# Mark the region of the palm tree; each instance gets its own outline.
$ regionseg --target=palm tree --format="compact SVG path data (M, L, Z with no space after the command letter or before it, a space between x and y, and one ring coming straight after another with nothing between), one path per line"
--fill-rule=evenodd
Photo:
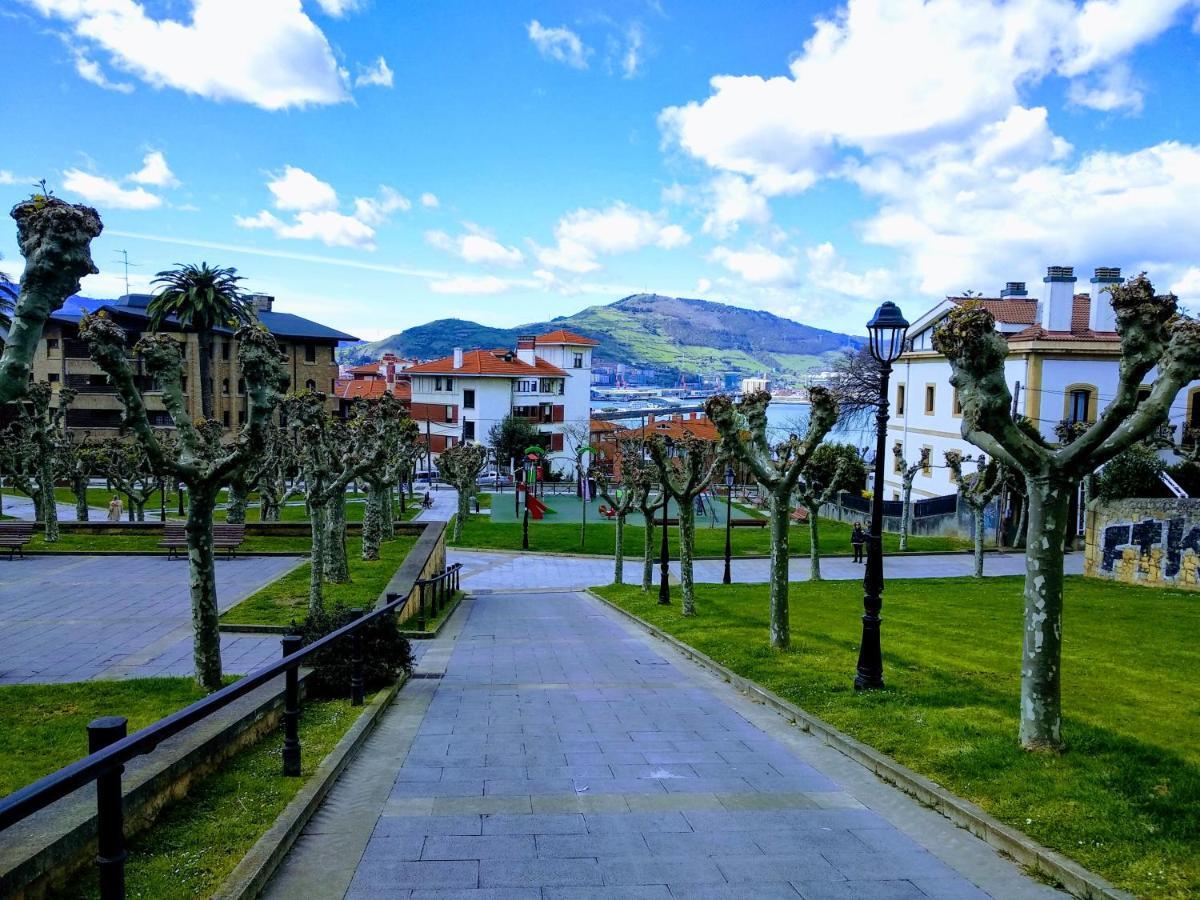
M213 391L211 367L214 328L222 326L232 328L251 322L256 318L253 306L246 300L238 285L243 279L237 275L235 268L213 267L204 262L198 266L177 264L174 269L158 273L152 284L161 285L148 306L151 330L158 331L167 317L174 317L182 327L194 329L198 335L201 404L203 419L213 419Z

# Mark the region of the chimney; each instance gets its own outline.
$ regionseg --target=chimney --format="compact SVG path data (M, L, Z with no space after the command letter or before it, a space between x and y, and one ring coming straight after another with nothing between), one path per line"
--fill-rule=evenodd
M1043 298L1039 312L1039 320L1042 327L1048 331L1071 332L1074 298L1074 287L1077 280L1073 273L1073 267L1065 266L1049 266L1044 280Z
M535 365L536 361L536 337L532 335L520 335L517 340L517 359L530 365Z
M1028 293L1025 282L1009 281L1000 293L1000 299L1028 299Z
M384 362L386 383L390 386L395 385L396 362L396 358L394 354L390 353L386 353L383 358ZM389 390L393 389L389 386Z
M463 350L459 347L453 348L453 368L457 370L463 367Z
M1116 332L1116 319L1110 296L1106 290L1123 282L1120 267L1099 267L1094 270L1094 276L1090 281L1092 286L1089 322L1090 330L1098 332Z
M274 298L272 295L260 294L249 294L246 298L253 306L256 312L260 313L265 312L271 312Z

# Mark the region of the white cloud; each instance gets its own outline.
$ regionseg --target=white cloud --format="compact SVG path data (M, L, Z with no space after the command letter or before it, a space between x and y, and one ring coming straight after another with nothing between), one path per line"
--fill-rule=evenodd
M704 295L709 293L712 288L712 283L710 279L701 277L697 280L696 289L696 293L699 295Z
M703 225L703 230L718 237L724 237L737 230L740 224L744 222L755 225L764 225L770 221L771 215L766 197L742 176L724 172L712 180L705 190L707 212Z
M895 274L887 268L875 268L859 273L849 271L832 243L825 242L806 250L809 267L805 281L807 285L829 292L866 300L879 300L893 295L898 287Z
M106 53L110 65L157 88L172 88L212 100L246 102L269 110L344 102L349 98L345 79L326 37L302 9L300 0L193 0L189 15L176 18L154 18L142 3L131 0L23 0L41 14L67 22L72 31L77 58L86 60L79 73L98 84L104 74L83 55L89 50ZM351 3L323 0L325 7L349 8Z
M434 194L430 192L421 193L420 202L423 208L438 208L440 204L439 198Z
M375 233L373 228L360 220L333 210L299 211L293 223L277 230L279 237L306 240L318 240L328 246L338 246L369 250L377 249L374 241Z
M347 14L358 10L361 4L361 0L315 0L325 13L333 17L341 17Z
M619 201L604 210L578 209L562 217L555 227L556 246L549 248L537 247L537 257L543 266L581 273L592 271L600 267L598 256L626 253L650 246L673 249L686 245L691 239L681 226L666 223L665 216L638 209Z
M285 223L268 210L263 210L254 216L250 217L235 215L235 224L239 227L247 229L263 229L279 231L286 227Z
M518 248L504 245L482 230L469 226L469 232L453 237L442 231L430 231L425 234L426 240L431 246L453 254L469 263L511 266L523 262L524 256Z
M309 211L336 208L338 201L336 192L332 186L306 171L297 167L286 165L282 174L277 175L266 185L274 197L274 207L283 210Z
M361 68L355 82L356 87L370 86L393 87L394 74L381 55L373 64L367 67Z
M528 36L543 57L560 62L577 69L587 69L587 57L592 51L583 44L580 36L565 26L546 28L536 20L528 22L527 31Z
M131 84L126 82L115 82L109 79L98 63L88 57L76 47L74 51L75 61L75 66L77 74L86 81L104 89L126 94L132 93L135 87Z
M452 277L442 280L430 282L428 286L432 292L440 294L453 294L484 295L501 293L508 290L513 286L508 280L492 275L482 276L460 276Z
M637 75L642 59L641 55L643 46L644 38L642 27L639 23L634 23L627 28L625 48L621 58L621 70L624 78L629 79Z
M356 198L354 204L356 217L372 226L382 224L394 212L398 211L405 212L411 210L412 202L389 186L381 186L379 196L375 198Z
M762 286L781 286L795 282L796 263L793 259L780 255L760 246L753 246L738 252L722 246L717 246L709 256L710 260L721 265L738 276L751 285Z
M63 186L65 190L101 207L134 210L146 210L158 208L162 205L162 198L139 187L130 189L122 187L118 180L88 173L78 169L68 169L63 174Z
M12 185L17 183L17 179L11 171L7 170L0 170L0 185Z
M151 151L144 156L142 168L138 171L127 176L127 179L139 184L157 187L175 187L179 185L179 181L170 169L166 161L165 156L161 151Z
M1140 112L1143 105L1143 93L1127 65L1122 63L1113 66L1097 78L1089 81L1078 79L1072 81L1069 88L1068 97L1071 103L1104 112L1127 110L1134 113Z

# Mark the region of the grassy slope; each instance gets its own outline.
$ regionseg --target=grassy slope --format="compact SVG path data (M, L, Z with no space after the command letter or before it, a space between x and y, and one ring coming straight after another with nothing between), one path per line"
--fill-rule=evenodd
M379 560L368 562L361 560L361 538L348 538L347 547L351 581L345 584L325 584L326 605L331 607L340 600L348 607L371 607L416 542L416 535L399 535L396 539L381 544ZM311 565L306 563L263 588L223 614L220 621L227 624L250 624L287 625L294 619L303 619L307 608L309 580L311 572Z
M610 556L614 553L615 526L608 522L588 521L585 547L580 548L579 523L542 522L529 526L530 550ZM462 539L456 545L464 548L517 550L521 548L522 528L520 523L493 522L485 516L472 516L464 524ZM734 528L732 535L732 551L735 556L769 555L770 547L768 528ZM822 519L820 527L820 543L823 555L850 554L851 524ZM697 527L695 534L696 556L723 557L725 536L722 528ZM963 549L967 543L958 537L914 536L908 540L911 552L921 552ZM639 526L627 526L623 532L626 557L641 558L645 530ZM807 556L809 552L808 525L791 527L790 550L792 556ZM669 545L672 556L678 556L678 532L673 526L670 530ZM895 551L899 536L890 534L884 537L885 550Z
M767 587L697 585L698 617L688 620L634 588L603 587L598 592L732 668L987 809L992 814L1142 896L1182 898L1200 893L1200 748L1195 741L1200 685L1179 674L1190 670L1200 613L1195 595L1068 578L1067 620L1064 638L1064 735L1070 750L1060 757L1024 753L1016 745L1021 633L1021 580L1013 578L889 581L885 595L883 641L888 691L859 695L851 689L860 630L861 587L854 582L796 583L791 586L793 650L778 654L767 647Z

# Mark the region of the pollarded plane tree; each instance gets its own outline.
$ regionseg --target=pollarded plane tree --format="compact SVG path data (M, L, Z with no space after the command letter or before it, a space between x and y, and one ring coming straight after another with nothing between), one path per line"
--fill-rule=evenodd
M442 451L437 460L437 465L440 477L456 489L458 509L455 521L452 539L456 543L461 539L463 524L469 514L469 502L477 486L477 479L487 463L488 449L484 445L472 443L459 443Z
M712 442L702 441L686 431L684 436L669 446L662 436L656 436L647 444L663 493L677 502L682 604L682 614L689 617L695 614L694 582L693 578L695 501L708 487L720 466L721 458Z
M418 462L424 455L425 449L420 440L419 428L414 421L412 426L404 426L390 452L388 463L389 468L394 475L391 483L395 485L399 495L400 512L402 516L406 513L407 500L412 498L413 480ZM385 536L394 536L393 524L390 517L385 522Z
M44 500L35 449L28 427L20 421L15 421L0 432L0 476L7 487L26 495L32 500L35 520L42 521Z
M56 398L49 382L30 384L23 400L14 405L18 412L10 429L7 443L12 445L6 455L14 484L33 499L38 518L43 524L45 542L56 542L59 536L57 502L54 489L61 466L59 452L65 438L64 422L67 409L77 393L69 387L61 388Z
M264 450L261 456L261 468L256 483L259 499L260 522L280 522L281 511L289 501L304 494L304 487L300 473L297 429L273 425L267 431Z
M101 443L91 439L87 434L77 436L67 430L58 446L56 453L57 475L59 479L67 482L76 503L76 520L82 522L89 521L90 515L87 492L91 478L102 473L102 464L104 449Z
M867 470L858 449L848 444L822 443L813 453L803 468L801 479L797 484L796 497L807 513L810 542L810 580L821 581L819 533L819 514L821 507L835 499L840 492L861 489L867 479Z
M915 463L909 464L905 458L901 442L896 442L893 447L894 467L896 472L901 475L902 490L901 494L902 508L898 548L902 553L907 551L912 519L912 494L914 481L917 474L924 471L928 471L931 466L931 448L925 447L921 449L919 457Z
M987 508L998 495L1005 482L1005 468L994 461L989 462L982 454L976 461L977 471L969 474L963 472L963 463L971 458L964 458L959 451L951 450L944 453L945 462L957 486L958 496L971 512L974 555L974 577L984 577L984 514Z
M624 552L623 539L625 522L628 514L638 507L641 497L641 487L645 480L642 469L647 466L642 456L640 441L626 440L619 443L618 450L620 457L620 479L614 480L606 473L598 469L594 473L597 480L598 494L610 507L615 528L613 584L623 583L623 562Z
M934 347L949 359L963 412L961 435L991 457L1024 475L1028 511L1023 647L1021 665L1020 744L1027 749L1061 749L1061 670L1064 540L1070 497L1080 480L1134 443L1150 435L1167 419L1170 407L1181 388L1200 375L1200 324L1178 314L1176 296L1156 295L1145 273L1110 290L1121 350L1118 382L1112 402L1086 431L1069 444L1056 446L1014 420L1004 370L1007 346L988 311L971 303L952 310L934 334ZM1157 366L1157 376L1148 396L1139 404L1139 387Z
M243 327L237 332L239 365L247 386L248 406L247 423L227 446L213 440L201 423L193 422L182 388L183 360L180 344L167 334L147 334L133 347L161 392L162 403L175 425L175 435L171 444L162 441L152 427L129 360L123 329L101 314L82 318L79 333L88 342L93 360L107 373L125 409L124 422L157 471L187 485L188 506L185 530L188 549L190 590L194 637L193 654L197 683L209 690L220 688L222 678L212 527L218 493L231 473L263 450L265 424L270 420L288 383L284 357L270 333L260 326Z
M401 476L401 469L407 462L401 448L416 445L420 429L390 392L386 393L377 400L369 401L367 414L375 417L374 432L383 446L380 465L363 472L362 479L367 486L362 533L362 560L375 560L379 558L380 541L394 537L394 518L392 504L392 489Z
M773 447L769 441L766 410L771 398L769 392L759 391L744 396L735 404L727 395L719 395L706 401L706 412L721 434L725 451L742 463L767 493L771 535L770 586L770 645L778 650L790 647L789 602L789 534L792 497L805 466L837 420L839 408L831 393L818 385L810 389L810 416L807 431L802 439L795 435Z
M9 331L0 354L0 407L24 396L29 386L32 365L45 324L51 314L61 308L66 298L80 291L80 279L85 275L99 273L90 255L90 242L101 233L103 227L98 212L91 207L67 204L44 190L13 207L11 214L17 225L17 242L25 263L17 296L12 304Z
M649 592L653 585L653 569L657 543L655 535L656 520L668 502L668 497L660 488L657 477L657 469L653 462L647 459L643 441L637 441L632 443L636 448L635 453L631 455L637 466L629 471L634 480L635 505L643 518L644 529L643 558L641 586L643 592Z
M156 470L146 449L140 442L112 439L104 443L98 456L98 464L100 471L116 491L124 495L127 502L127 517L130 522L145 522L145 506L161 483L160 473Z

